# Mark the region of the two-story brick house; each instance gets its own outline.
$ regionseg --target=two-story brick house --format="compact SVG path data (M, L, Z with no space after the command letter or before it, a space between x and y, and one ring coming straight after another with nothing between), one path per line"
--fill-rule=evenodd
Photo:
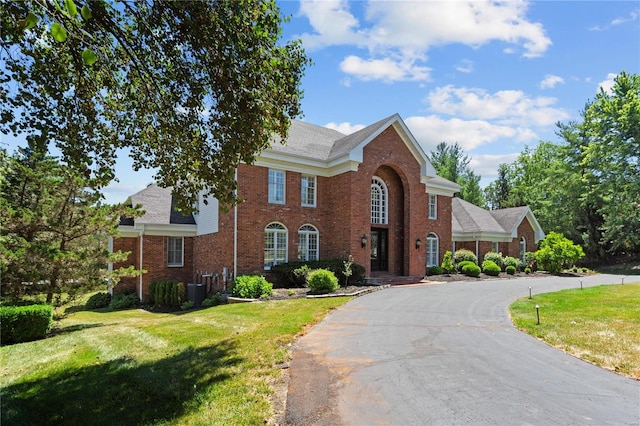
M353 257L355 262L365 267L367 278L379 275L423 277L427 266L440 264L444 251L454 249L454 239L462 246L468 242L468 236L455 226L462 225L452 214L455 193L460 189L457 184L437 176L434 167L397 113L348 136L328 128L297 121L292 122L286 143L274 142L271 148L263 151L252 166L242 164L237 168L238 196L245 201L224 212L215 200L200 201L197 214L185 217L172 211L171 191L152 185L131 197L132 204L142 203L147 213L134 221L123 222L120 228L122 236L113 242L114 248L131 251L128 262L148 271L135 281L123 281L122 286L136 287L143 299L150 282L156 279L174 278L190 282L198 270L221 274L268 273L274 264L297 260L304 260ZM506 245L506 232L503 227L502 243ZM527 243L533 248L536 240L532 238Z

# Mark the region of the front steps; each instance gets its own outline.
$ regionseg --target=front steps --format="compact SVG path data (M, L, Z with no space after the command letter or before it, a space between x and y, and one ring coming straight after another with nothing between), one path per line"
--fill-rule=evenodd
M405 276L383 275L379 275L375 276L371 276L365 279L365 285L394 285L413 284L421 282L421 280L424 278L420 276Z

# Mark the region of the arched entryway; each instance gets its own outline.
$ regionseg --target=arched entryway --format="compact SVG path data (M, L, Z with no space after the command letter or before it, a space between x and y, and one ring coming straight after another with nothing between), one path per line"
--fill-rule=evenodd
M370 227L370 265L372 274L385 275L405 275L405 270L405 196L405 186L399 174L392 168L388 166L383 166L377 169L371 180Z

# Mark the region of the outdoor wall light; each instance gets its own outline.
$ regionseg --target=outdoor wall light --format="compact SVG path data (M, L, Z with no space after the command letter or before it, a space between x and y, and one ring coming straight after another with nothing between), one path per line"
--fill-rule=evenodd
M422 242L420 238L419 237L416 241L415 246L416 249L420 249L421 245Z
M362 238L361 236L361 247L364 248L366 247L367 243L367 238L366 234L363 234Z

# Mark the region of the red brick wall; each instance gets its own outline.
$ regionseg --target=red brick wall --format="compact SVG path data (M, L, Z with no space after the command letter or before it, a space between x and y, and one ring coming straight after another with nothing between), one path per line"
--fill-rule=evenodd
M126 260L122 262L114 263L113 268L116 269L122 267L127 267L133 265L137 269L139 266L139 240L137 237L131 238L123 238L114 238L113 245L113 252L117 251L130 252ZM114 289L114 291L119 292L129 290L136 290L139 282L139 277L128 277L121 279Z

